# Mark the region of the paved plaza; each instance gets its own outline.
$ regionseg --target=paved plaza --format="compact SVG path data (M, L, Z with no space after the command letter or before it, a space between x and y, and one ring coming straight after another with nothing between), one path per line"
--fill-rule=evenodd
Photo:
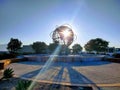
M29 61L27 62L13 63L8 66L13 68L15 72L14 72L17 77L25 78L28 79L37 80L38 82L42 82L55 83L67 85L74 85L78 86L87 85L94 85L103 87L114 86L120 86L120 67L119 63L114 63L102 61L95 61L77 62L59 62L53 63L43 72L45 73L40 73L45 63L41 62L35 62ZM37 79L34 78L38 77L37 78Z

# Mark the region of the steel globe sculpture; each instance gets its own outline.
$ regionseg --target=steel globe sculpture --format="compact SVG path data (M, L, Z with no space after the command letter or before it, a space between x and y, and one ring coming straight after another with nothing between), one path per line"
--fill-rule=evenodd
M74 36L75 36L72 29L68 26L64 25L57 27L53 32L52 34L52 38L54 42L58 42L59 44L67 46L67 47L71 45L74 40Z

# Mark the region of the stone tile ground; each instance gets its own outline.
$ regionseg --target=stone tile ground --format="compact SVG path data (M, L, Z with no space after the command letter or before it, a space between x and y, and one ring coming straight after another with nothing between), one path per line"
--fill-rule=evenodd
M25 78L34 80L36 77L37 75L37 81L41 82L56 83L65 85L78 85L78 86L82 85L86 85L99 86L103 88L107 87L108 86L117 86L117 88L119 88L120 82L120 64L118 63L114 63L99 61L87 61L85 62L59 62L53 63L42 73L40 73L45 63L41 62L23 62L10 64L8 67L12 67L13 68L15 72L14 72L17 77Z

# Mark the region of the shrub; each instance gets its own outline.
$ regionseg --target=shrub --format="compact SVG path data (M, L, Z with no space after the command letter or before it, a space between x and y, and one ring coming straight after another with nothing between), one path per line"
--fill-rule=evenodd
M113 54L113 57L116 58L120 58L120 53L117 53Z
M0 57L1 61L3 59L15 58L17 56L14 54L2 53L1 52Z
M2 79L7 79L12 78L14 74L12 73L14 72L12 68L8 68L4 70Z
M28 90L29 86L31 85L31 81L30 81L23 80L19 81L16 87L16 90Z

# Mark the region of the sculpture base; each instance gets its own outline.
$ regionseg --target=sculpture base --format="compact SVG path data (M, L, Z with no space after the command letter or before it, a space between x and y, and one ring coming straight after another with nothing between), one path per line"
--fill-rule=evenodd
M47 55L43 56L39 55L28 55L24 57L28 58L29 61L35 61L46 62L46 61L51 59L52 60L55 62L77 62L81 61L79 62L84 61L98 61L102 60L104 56L102 55L91 55L93 56L89 55L91 56L87 55L86 56L74 55Z

